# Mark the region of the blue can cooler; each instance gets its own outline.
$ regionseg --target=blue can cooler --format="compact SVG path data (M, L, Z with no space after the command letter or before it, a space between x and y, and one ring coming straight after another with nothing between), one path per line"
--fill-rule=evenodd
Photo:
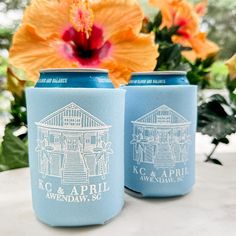
M86 69L80 70L71 70L59 69L41 71L40 79L34 88L28 88L26 92L29 139L29 156L31 177L33 208L39 220L51 226L79 226L104 224L120 212L124 203L124 129L124 115L125 89L115 89L109 79L107 71Z
M126 97L125 120L125 184L127 192L133 195L141 197L167 197L184 195L190 192L195 180L195 141L197 110L197 86L189 85L185 72L177 72L166 72L134 73L130 82L125 88L127 92Z

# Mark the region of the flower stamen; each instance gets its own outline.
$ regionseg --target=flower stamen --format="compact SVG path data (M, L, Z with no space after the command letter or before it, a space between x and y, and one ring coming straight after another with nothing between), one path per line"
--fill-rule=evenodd
M78 32L82 32L85 33L87 39L90 37L92 29L94 19L94 15L92 10L89 5L89 1L87 0L73 0L70 13L70 20L73 26Z

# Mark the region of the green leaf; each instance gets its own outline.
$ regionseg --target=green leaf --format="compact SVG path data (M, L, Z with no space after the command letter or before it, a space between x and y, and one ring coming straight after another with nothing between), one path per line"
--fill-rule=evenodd
M212 144L218 145L220 143L229 144L229 139L225 137L226 138L217 139L213 139Z
M215 95L211 96L208 102L205 102L200 105L198 111L198 131L202 133L210 136L216 139L218 141L216 142L228 143L226 136L236 133L236 118L234 115L230 115L227 113L222 105L227 106L228 109L231 110L231 108L223 97L219 95Z
M12 130L8 128L6 128L5 133L3 140L2 147L2 152L0 158L0 171L8 170L18 168L27 167L28 165L28 149L26 144L19 138L15 136L14 135Z
M225 144L229 144L229 139L227 138L223 138L218 141Z
M236 109L236 94L232 92L233 93L230 93L229 97L230 95L230 99L232 103L233 104L235 109ZM234 112L236 115L236 110Z
M11 43L12 37L14 30L13 28L2 28L1 26L0 31L0 49L9 49Z
M159 51L160 55L159 56L157 65L156 70L173 70L177 68L180 65L182 57L181 52L181 47L179 44L175 44L163 43L161 45L160 43Z
M174 44L172 40L172 36L176 34L177 34L177 32L179 28L178 26L174 26L170 28L165 27L160 30L158 27L155 27L154 30L156 38L155 39L156 43L161 44L161 43L165 43Z
M202 77L198 75L198 74L193 71L190 71L187 73L187 77L191 85L192 84L197 85L202 79Z
M230 100L232 104L234 107L235 110L236 106L236 78L235 80L231 80L229 76L228 76L226 84L227 86L227 90L228 88ZM236 114L236 111L235 112Z
M229 107L229 104L223 96L219 94L215 94L210 97L210 101L216 101L220 103L221 104L228 105Z
M160 26L162 22L162 15L160 11L156 16L155 15L154 22L153 23L156 28L160 27Z
M228 69L223 61L217 61L213 63L210 69L210 78L209 85L210 83L210 88L215 89L224 89L226 86L227 79L228 73Z
M26 104L25 94L24 91L21 97L20 97L15 94L14 96L14 100L11 105L11 112L12 118L11 122L8 126L12 128L18 128L22 126L27 126L27 121Z
M202 61L202 64L203 68L207 68L211 67L215 60L215 58L213 57L210 57L206 58L206 59Z
M215 164L223 166L223 165L219 160L214 158L211 158L206 161L207 162L214 163Z
M236 80L231 80L228 76L227 83L227 87L230 92L233 92L236 88Z
M213 138L215 139L212 140L212 144L216 145L220 144L219 143L218 139Z

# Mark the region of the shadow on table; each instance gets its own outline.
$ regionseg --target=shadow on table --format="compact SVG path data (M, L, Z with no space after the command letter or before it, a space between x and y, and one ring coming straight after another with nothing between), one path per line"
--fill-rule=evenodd
M66 235L68 233L70 235L81 233L93 233L91 232L95 231L97 232L100 228L104 227L104 225L100 225L86 226L82 226L76 227L78 226L62 227L56 227L50 226L39 221L43 226L47 228L47 231L55 233L55 229L59 236L60 235ZM105 226L107 224L106 222Z
M143 197L142 193L136 192L126 187L125 189L125 193L129 196L138 200L140 200L146 202L159 202L164 203L162 202L167 202L171 201L171 202L180 200L184 198L187 198L190 194L191 196L192 190L189 192L183 195L178 196L164 197Z

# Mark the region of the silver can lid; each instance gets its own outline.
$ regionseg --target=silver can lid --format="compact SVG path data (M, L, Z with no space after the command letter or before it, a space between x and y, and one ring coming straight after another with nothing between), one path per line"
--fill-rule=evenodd
M145 71L143 72L133 72L132 75L182 75L184 76L188 73L185 71Z
M189 85L189 82L186 76L187 72L183 71L146 71L148 72L143 71L145 72L138 72L132 73L132 77L127 86L147 86L174 85Z
M87 73L108 73L108 70L104 69L94 68L50 68L46 69L42 69L41 68L40 73L50 73L50 72L54 73L58 72L61 73L66 72L70 72Z

